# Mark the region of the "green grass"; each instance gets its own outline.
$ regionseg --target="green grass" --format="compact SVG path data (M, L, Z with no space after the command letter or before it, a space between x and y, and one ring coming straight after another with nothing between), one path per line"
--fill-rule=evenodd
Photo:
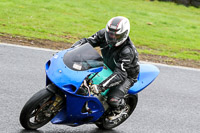
M48 39L54 41L66 41L64 42L72 43L84 37L88 37L104 27L109 19L115 16L124 16L130 19L131 25L131 29L130 36L140 53L159 55L173 57L173 58L188 59L200 61L200 9L192 7L187 7L167 2L156 2L158 1L151 2L143 0L122 0L120 1L106 0L36 0L0 0L0 33L5 33L33 38ZM148 21L152 23L152 25L147 25Z

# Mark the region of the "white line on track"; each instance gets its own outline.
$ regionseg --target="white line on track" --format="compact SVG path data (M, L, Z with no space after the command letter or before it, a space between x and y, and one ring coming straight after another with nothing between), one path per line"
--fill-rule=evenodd
M26 46L18 45L13 44L3 43L0 42L0 45L9 46L14 47L25 48L29 49L38 50L52 52L57 52L60 50L55 50L43 48L34 47L30 46ZM142 63L155 64L153 65L168 67L182 69L191 70L196 71L200 71L200 69L187 67L179 66L169 65L157 63L150 62L140 61Z
M24 48L36 50L46 51L51 52L57 52L60 50L55 50L51 49L41 48L29 46L25 46L13 44L3 43L0 42L0 45L9 46L13 47Z

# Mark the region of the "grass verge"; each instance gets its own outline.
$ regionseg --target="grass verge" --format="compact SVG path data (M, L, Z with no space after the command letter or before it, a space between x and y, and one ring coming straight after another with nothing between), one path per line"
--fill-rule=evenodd
M200 9L192 7L187 7L173 3L158 2L158 1L151 2L146 0L128 0L118 1L106 0L108 1L100 0L91 1L89 0L78 0L74 1L70 0L31 0L27 1L21 0L0 0L0 36L3 36L5 33L14 36L24 36L30 39L43 39L58 42L72 43L84 37L88 37L97 31L105 27L108 20L114 16L118 16L120 15L129 18L131 25L130 37L138 48L139 54L144 54L169 57L184 60L193 60L199 62L200 60Z

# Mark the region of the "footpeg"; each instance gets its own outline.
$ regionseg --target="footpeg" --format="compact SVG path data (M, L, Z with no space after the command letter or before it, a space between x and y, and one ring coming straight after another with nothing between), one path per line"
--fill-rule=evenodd
M125 115L125 116L129 115L125 112L123 110L122 112L116 115L108 117L108 119L112 121L118 119L118 118L121 119L121 117Z

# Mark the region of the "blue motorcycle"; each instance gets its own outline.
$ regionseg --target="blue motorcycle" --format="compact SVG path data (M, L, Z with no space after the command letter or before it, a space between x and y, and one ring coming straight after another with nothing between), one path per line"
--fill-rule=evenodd
M89 44L85 44L78 47L66 49L66 50L56 53L46 64L46 87L32 96L27 102L24 106L21 112L20 117L20 122L23 127L31 130L39 128L46 124L50 121L54 124L65 124L69 126L78 126L84 124L96 124L99 128L104 129L111 129L119 125L125 121L132 113L136 107L138 101L138 97L137 93L141 91L145 88L151 83L152 83L159 73L159 69L153 65L147 64L140 64L140 72L138 77L138 81L129 89L128 94L124 97L126 104L125 110L122 115L122 113L112 112L112 111L107 103L107 93L109 90L108 88L104 93L96 94L92 88L92 85L101 83L105 79L113 73L103 62L102 58L94 48Z

